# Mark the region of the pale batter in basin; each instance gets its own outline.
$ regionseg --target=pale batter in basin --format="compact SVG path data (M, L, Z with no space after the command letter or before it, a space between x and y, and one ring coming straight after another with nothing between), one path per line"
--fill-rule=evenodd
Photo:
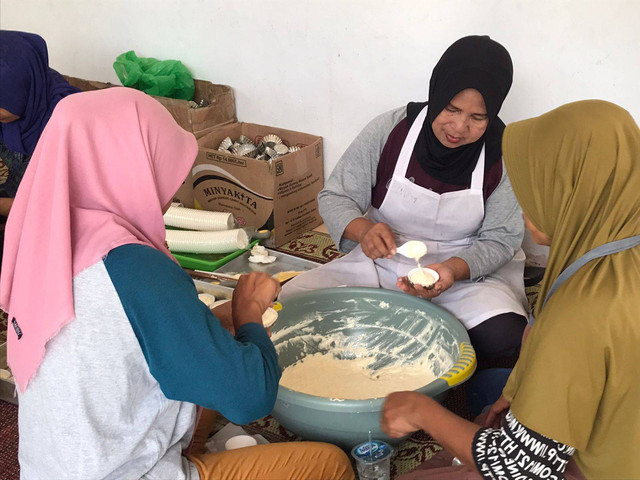
M281 385L290 389L307 394L331 398L346 399L360 399L385 397L394 391L415 390L424 386L436 379L429 361L425 359L421 362L409 365L394 365L371 371L366 367L374 360L370 357L350 359L339 359L330 354L317 353L305 357L303 360L285 369L280 382Z

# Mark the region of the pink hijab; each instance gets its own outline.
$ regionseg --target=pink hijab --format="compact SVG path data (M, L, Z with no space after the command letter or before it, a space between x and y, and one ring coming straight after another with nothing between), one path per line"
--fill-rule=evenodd
M129 88L113 88L69 96L59 102L38 143L20 186L7 223L0 286L0 304L9 316L8 341L8 361L19 388L23 392L44 358L46 343L74 318L72 279L81 271L96 263L115 247L126 244L143 244L158 249L173 259L165 246L165 232L162 211L182 183L193 163L197 150L196 138L179 127L164 107L148 95Z

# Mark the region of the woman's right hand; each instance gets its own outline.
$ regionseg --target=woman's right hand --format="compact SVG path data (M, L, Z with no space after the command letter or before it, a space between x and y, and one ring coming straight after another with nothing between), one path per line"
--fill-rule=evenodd
M380 424L383 431L392 438L398 438L422 429L421 420L426 414L429 414L432 400L427 395L412 391L403 391L401 392L393 392L386 397L381 416Z
M258 323L262 325L262 315L272 303L279 293L281 289L280 283L268 275L262 272L253 272L246 275L242 275L239 279L234 291L232 299L232 314L233 322L236 331L243 325L249 323Z
M380 258L391 258L396 252L396 246L394 233L387 224L380 222L372 225L361 238L360 244L362 249L366 256L373 260Z

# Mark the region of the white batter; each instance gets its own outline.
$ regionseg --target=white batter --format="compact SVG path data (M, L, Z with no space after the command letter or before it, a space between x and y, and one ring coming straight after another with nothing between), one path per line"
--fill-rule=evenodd
M262 263L267 264L275 262L277 257L273 256L269 256L267 249L263 246L259 245L255 245L250 251L251 255L248 259L249 262L254 263Z
M412 240L407 242L398 248L398 252L407 257L415 260L419 263L419 259L427 253L427 247L424 242Z
M305 357L302 361L286 368L280 381L281 385L295 391L328 398L347 399L364 399L385 397L394 391L415 390L424 386L436 379L430 361L425 361L409 365L394 365L378 369L373 372L367 369L368 365L372 362L373 358L337 359L331 354L316 353Z
M421 285L425 287L432 287L436 282L436 277L427 270L423 268L418 268L410 271L408 277L409 281L413 284Z
M281 385L292 390L336 400L382 398L395 391L414 390L423 387L450 369L455 362L453 356L456 340L445 334L438 318L432 314L415 308L391 306L388 302L377 300L350 299L331 311L312 311L283 328L277 329L271 337L279 356L290 355L292 351L304 355L302 360L284 369ZM372 323L371 316L378 317L380 311L386 312ZM383 366L373 371L379 364L369 367L378 360Z
M427 245L420 241L409 241L398 248L398 252L407 257L415 260L418 268L409 272L408 278L410 282L417 285L421 285L425 287L431 287L438 279L428 271L423 270L419 262L420 258L427 253Z

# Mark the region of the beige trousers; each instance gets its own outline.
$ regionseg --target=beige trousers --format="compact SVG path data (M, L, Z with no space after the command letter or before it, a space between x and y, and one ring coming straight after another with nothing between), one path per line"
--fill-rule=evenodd
M331 444L312 442L295 442L261 445L216 453L205 453L204 444L215 425L217 413L206 409L201 412L187 457L196 467L202 480L218 480L222 479L239 480L354 480L355 476L348 458L342 450Z

